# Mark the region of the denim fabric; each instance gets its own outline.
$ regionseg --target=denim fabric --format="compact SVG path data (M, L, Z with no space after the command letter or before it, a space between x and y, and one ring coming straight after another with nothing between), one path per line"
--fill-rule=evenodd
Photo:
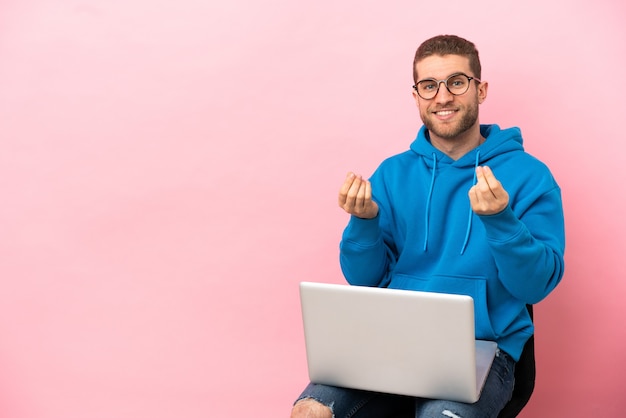
M387 417L426 418L440 417L455 418L496 418L499 412L511 398L514 385L514 375L515 361L507 354L498 350L479 400L473 404L450 401L417 398L329 386L311 383L306 388L298 399L313 398L332 409L334 418L383 418Z

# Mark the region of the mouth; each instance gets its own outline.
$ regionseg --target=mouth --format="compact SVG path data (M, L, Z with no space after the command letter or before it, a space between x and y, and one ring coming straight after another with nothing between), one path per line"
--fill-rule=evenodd
M455 114L458 110L454 110L447 109L443 110L435 111L432 113L439 118L444 119L446 119L450 117Z

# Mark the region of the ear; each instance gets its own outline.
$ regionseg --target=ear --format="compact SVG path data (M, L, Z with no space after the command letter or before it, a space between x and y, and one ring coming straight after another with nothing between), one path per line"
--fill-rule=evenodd
M419 102L419 97L414 87L411 89L413 97L418 108L419 108L420 103Z
M488 82L481 82L478 86L477 91L478 89L478 100L479 104L481 104L485 101L487 97L488 87Z

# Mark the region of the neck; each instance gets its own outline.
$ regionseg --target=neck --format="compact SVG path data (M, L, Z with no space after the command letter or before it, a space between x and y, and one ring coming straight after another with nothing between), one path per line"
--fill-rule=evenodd
M472 150L484 143L485 139L481 134L479 128L475 132L471 132L472 130L467 131L460 135L453 138L444 138L434 135L430 131L430 136L431 144L452 159L457 160Z

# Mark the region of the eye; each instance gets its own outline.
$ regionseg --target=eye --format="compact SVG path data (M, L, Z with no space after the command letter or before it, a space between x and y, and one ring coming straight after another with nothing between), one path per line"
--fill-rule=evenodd
M428 91L432 91L437 89L437 84L435 81L431 80L425 80L418 83L418 88L419 86L420 90L428 92Z
M457 89L462 88L467 84L468 80L466 76L462 75L458 75L454 76L449 79L448 80L447 84L449 87Z

